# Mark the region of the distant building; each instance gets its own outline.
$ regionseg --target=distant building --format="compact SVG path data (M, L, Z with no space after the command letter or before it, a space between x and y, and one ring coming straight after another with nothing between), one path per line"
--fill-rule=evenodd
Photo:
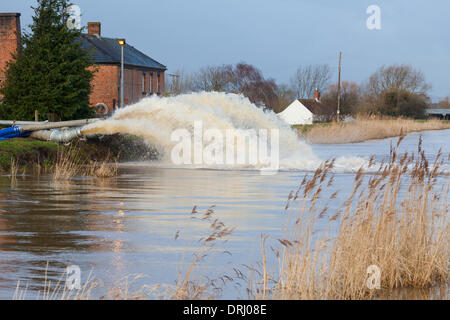
M90 99L90 106L99 108L104 113L112 112L120 106L120 78L121 48L117 39L101 37L101 22L88 22L88 34L82 34L80 41L82 41L82 49L90 52L97 71L91 84L92 88ZM125 43L124 50L124 104L126 105L134 103L147 96L154 94L162 95L165 91L165 75L166 67L130 45ZM11 54L16 53L21 44L20 13L0 13L0 83L5 80L4 69L8 61L12 58Z
M450 109L440 108L429 108L425 110L428 117L438 118L444 120L450 120Z
M92 53L92 57L98 70L92 82L92 92L90 98L90 102L91 106L106 106L108 112L113 112L120 104L120 79L121 47L117 41L120 39L101 37L101 26L100 22L88 22L88 34L82 34L82 48ZM125 44L124 49L124 104L128 105L136 102L147 96L154 94L162 95L165 91L165 75L166 67L135 48L129 44Z
M291 125L298 125L311 124L314 122L320 122L323 120L322 117L322 104L320 100L320 93L317 89L314 93L314 99L298 99L294 101L281 112L277 115L282 119Z

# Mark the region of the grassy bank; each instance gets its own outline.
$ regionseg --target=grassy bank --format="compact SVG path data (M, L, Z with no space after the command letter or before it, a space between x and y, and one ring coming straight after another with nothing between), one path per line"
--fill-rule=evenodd
M310 143L325 144L356 143L372 139L382 139L420 131L450 129L450 121L433 119L427 120L416 120L399 118L391 119L386 118L380 119L373 119L361 117L352 122L340 123L333 122L331 123L296 126L299 136Z
M67 167L71 162L71 165L83 165L91 163L101 163L107 161L128 161L146 159L153 159L156 155L145 144L142 139L132 136L124 136L116 135L93 139L85 141L80 140L74 141L69 145L60 144L53 142L32 140L32 139L17 138L0 142L0 172L7 173L11 172L20 173L36 170L47 172L53 172L64 163Z
M37 165L47 168L53 165L56 158L58 147L56 143L23 139L18 138L0 142L0 172L6 172L12 170L16 167L22 171L25 171L32 168Z

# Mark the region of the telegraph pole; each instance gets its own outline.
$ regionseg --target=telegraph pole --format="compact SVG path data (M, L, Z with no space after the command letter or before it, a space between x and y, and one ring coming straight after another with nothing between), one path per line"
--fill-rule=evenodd
M337 95L338 93L337 100L337 122L340 122L340 101L341 97L340 93L341 89L340 87L341 81L341 62L342 52L340 52L339 55L339 67L338 78L338 82Z

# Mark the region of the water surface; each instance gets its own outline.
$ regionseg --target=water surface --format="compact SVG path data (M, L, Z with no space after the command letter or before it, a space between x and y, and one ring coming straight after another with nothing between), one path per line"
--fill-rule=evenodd
M37 290L42 289L45 271L48 263L48 279L55 281L60 277L66 266L74 264L81 267L83 281L92 270L93 276L104 284L94 292L98 298L127 275L142 274L146 277L136 284L148 283L174 283L183 255L188 257L197 244L199 237L208 234L209 222L191 218L192 207L197 206L201 214L214 204L214 216L224 221L226 225L236 228L229 241L221 246L228 254L219 250L209 266L218 273L258 261L259 257L259 240L262 233L280 237L283 220L283 211L289 192L295 188L307 172L295 171L284 171L272 176L264 176L255 171L169 169L147 163L122 165L118 178L104 180L78 177L68 182L56 182L48 175L18 177L14 182L7 176L0 177L0 299L11 299L18 280L29 285L29 298ZM322 159L357 156L367 159L374 154L379 161L387 158L391 142L395 143L397 138L352 144L332 145L312 145L314 153ZM428 157L434 157L441 147L447 164L450 151L450 130L407 135L401 146L402 151L416 151L419 134L423 136L423 144ZM342 199L351 189L354 173L336 173L336 184L329 192L340 189ZM223 294L223 298L246 298L245 289L229 288Z

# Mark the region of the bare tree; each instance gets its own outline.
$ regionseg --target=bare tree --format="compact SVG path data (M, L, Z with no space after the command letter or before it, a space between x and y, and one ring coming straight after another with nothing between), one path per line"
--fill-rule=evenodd
M295 94L292 89L289 85L283 83L283 84L278 85L277 95L278 97L278 104L273 108L274 112L278 113L283 111L286 107L290 105L295 98Z
M409 65L393 65L387 67L383 66L376 71L369 79L368 83L366 86L366 93L371 96L374 97L380 96L383 92L395 90L398 91L406 91L415 94L425 94L430 89L430 85L425 80L424 74L420 71L415 69Z
M221 66L209 66L201 68L199 72L195 75L194 86L198 91L227 91L227 87L232 77L232 65L223 65Z
M410 116L418 118L423 117L424 113L423 107L427 104L429 99L427 95L430 86L426 81L423 73L409 65L401 65L382 66L370 77L364 87L364 98L361 105L368 112L374 112L394 116Z
M292 89L295 93L297 98L312 98L314 92L316 88L322 91L328 86L332 73L329 65L324 64L320 65L311 65L298 68L295 74L291 79L291 85Z
M438 102L437 108L441 108L450 109L450 97L448 96L446 97L442 100Z
M239 63L236 65L209 66L201 68L198 72L191 74L187 74L182 71L178 71L172 79L167 83L170 94L174 95L182 93L204 91L211 91L237 93L242 94L248 98L253 103L262 108L274 109L279 105L278 92L278 87L273 79L265 79L260 70L251 65L244 63Z
M341 84L340 97L341 115L350 115L355 114L359 105L361 96L361 89L356 83L347 81L343 81ZM337 84L332 84L324 94L321 100L323 104L330 107L329 109L333 111L333 114L336 114L337 108L337 99L338 93Z

